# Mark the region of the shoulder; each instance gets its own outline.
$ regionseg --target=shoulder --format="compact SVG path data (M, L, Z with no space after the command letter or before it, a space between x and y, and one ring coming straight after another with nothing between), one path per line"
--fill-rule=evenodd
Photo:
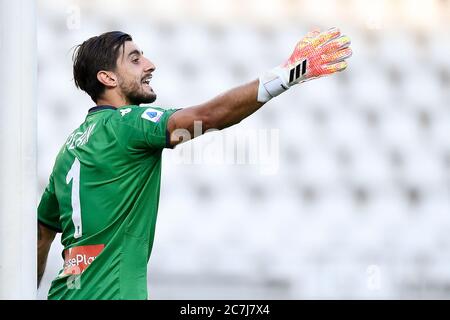
M146 120L154 123L158 123L167 110L163 108L155 106L126 106L124 107L118 108L114 115L114 119L125 123L130 122L141 121Z
M117 136L124 137L129 142L131 136L133 141L138 141L143 142L146 146L150 146L156 148L163 148L167 143L167 124L169 117L178 109L170 109L147 105L145 106L127 106L119 108L115 114L112 122L114 126L113 130L117 133Z
M114 115L112 120L115 125L133 127L137 129L143 130L147 131L149 127L150 128L155 128L157 127L165 130L168 120L172 114L178 110L173 108L165 108L157 106L144 105L142 106L127 106L118 108Z

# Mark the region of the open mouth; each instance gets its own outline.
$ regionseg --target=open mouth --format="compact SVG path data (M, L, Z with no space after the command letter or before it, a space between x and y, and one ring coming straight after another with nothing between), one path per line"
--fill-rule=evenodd
M141 82L143 82L141 83L147 86L150 86L150 82L152 78L152 75L147 75L149 76L144 77Z

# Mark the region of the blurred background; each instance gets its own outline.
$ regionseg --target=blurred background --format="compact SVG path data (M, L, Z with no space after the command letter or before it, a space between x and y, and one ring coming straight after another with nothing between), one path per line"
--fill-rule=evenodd
M164 153L160 207L153 250L148 269L149 299L440 299L450 297L450 0L338 0L202 0L120 1L112 0L72 1L38 0L38 160L39 198L47 183L57 152L68 136L83 120L93 103L87 95L73 86L71 48L92 36L111 30L121 30L131 34L144 53L156 66L152 85L158 95L155 105L166 107L186 107L200 103L232 87L257 78L260 73L283 62L301 37L314 27L327 28L337 26L352 39L353 56L346 71L338 75L306 83L274 99L255 114L238 125L220 132L206 135ZM50 283L62 265L59 237L52 248L38 298L45 299Z

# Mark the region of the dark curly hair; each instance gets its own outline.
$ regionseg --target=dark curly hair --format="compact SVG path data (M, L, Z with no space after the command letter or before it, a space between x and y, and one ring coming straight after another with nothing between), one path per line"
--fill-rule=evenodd
M112 31L90 38L79 45L75 47L73 55L73 72L75 85L84 91L91 97L94 102L97 102L98 98L102 95L105 89L104 85L97 80L97 73L102 70L111 71L115 70L120 48L124 49L124 42L133 40L130 35L120 31Z

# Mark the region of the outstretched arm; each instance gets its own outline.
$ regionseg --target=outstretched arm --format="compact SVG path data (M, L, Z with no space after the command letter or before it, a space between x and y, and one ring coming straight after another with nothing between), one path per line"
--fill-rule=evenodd
M41 280L45 270L48 254L52 243L56 234L56 232L46 227L38 222L38 243L37 247L38 253L38 259L37 268L38 266L37 275L38 288Z
M257 96L259 81L255 80L251 82L232 89L202 104L196 106L183 109L178 111L171 116L169 120L168 127L170 134L176 129L186 129L193 135L194 121L201 121L202 129L202 133L207 130L212 128L217 129L222 129L233 125L239 122L253 113L261 107L263 103L257 101Z
M296 45L292 54L284 63L265 73L258 79L230 90L202 104L177 111L170 118L167 126L170 136L170 142L173 147L194 137L194 122L200 122L202 134L209 129L222 129L234 125L258 110L263 104L297 84L344 70L347 66L345 59L351 56L350 39L345 36L341 36L339 29L333 28L321 33L318 29L310 32Z

